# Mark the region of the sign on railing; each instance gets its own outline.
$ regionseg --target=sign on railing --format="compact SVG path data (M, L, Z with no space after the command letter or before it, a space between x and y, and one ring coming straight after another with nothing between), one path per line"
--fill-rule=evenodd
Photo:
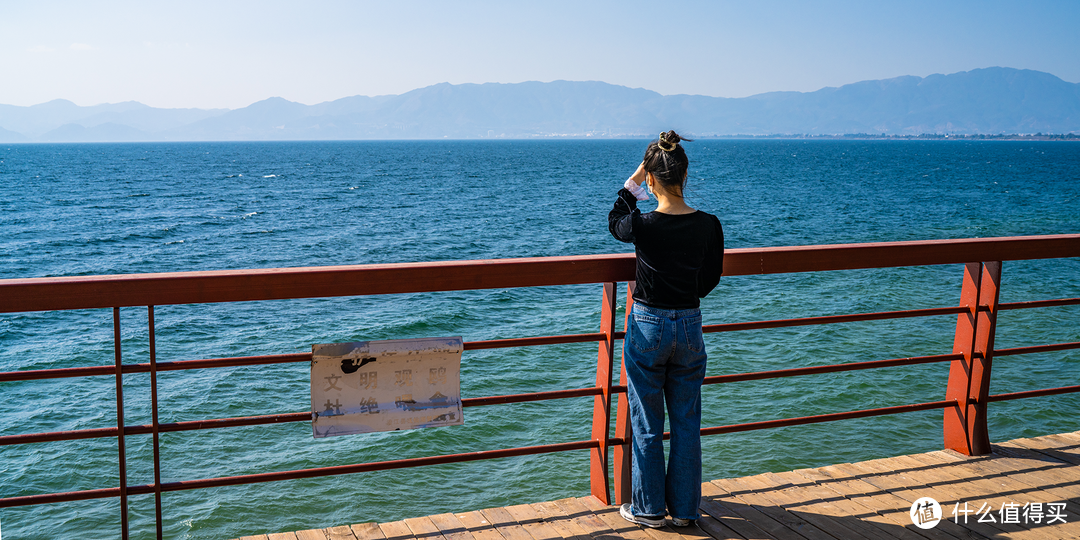
M464 345L460 337L322 344L312 345L311 382L312 426L314 438L383 431L462 425L463 419L460 391L460 360Z

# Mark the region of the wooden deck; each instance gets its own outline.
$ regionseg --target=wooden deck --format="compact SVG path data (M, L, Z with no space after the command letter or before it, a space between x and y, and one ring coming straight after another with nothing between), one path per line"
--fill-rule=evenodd
M692 527L649 529L629 524L619 516L617 507L605 506L588 497L417 518L382 524L371 523L244 537L240 540L682 540L744 539L809 540L877 539L946 540L977 538L1060 539L1080 537L1080 432L1008 441L993 446L993 455L972 458L944 451L714 481L703 484L702 518ZM936 527L923 530L914 525L909 514L913 501L928 496L939 502L945 517ZM955 504L970 510L967 520L952 517ZM1042 514L1036 523L1036 504L1023 513L1025 503L1041 503ZM988 514L983 504L993 506Z

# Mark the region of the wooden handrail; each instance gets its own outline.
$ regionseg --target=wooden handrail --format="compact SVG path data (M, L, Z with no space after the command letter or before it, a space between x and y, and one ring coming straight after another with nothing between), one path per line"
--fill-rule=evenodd
M117 307L351 296L633 281L634 277L634 257L632 253L603 255L290 268L255 269L42 278L0 279L0 313ZM947 264L986 261L1080 257L1080 234L1040 236L731 249L726 251L724 274L728 276Z

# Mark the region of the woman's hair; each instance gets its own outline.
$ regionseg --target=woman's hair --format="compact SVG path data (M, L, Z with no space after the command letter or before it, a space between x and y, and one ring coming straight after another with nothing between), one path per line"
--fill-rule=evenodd
M650 143L645 153L643 161L645 171L652 174L668 193L681 198L688 170L688 158L679 141L691 141L693 140L680 137L674 130L659 134L658 140Z

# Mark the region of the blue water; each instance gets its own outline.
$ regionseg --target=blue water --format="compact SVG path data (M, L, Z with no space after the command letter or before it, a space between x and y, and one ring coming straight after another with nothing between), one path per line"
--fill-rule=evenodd
M456 141L15 145L0 146L0 279L10 278L593 254L632 251L611 238L604 222L615 191L641 158L644 141ZM701 141L686 144L692 161L687 202L721 217L729 248L1068 233L1080 232L1080 144L1045 142L866 141ZM472 340L597 331L599 323L600 285L156 308L159 361L310 351L311 343L457 335ZM474 463L164 494L166 538L223 538L475 509L588 494L588 454L572 452ZM589 439L592 398L553 402L470 408L461 427L313 440L307 423L162 435L163 482ZM706 324L958 304L962 267L948 266L728 278L702 303ZM705 477L719 478L940 449L940 411L705 438ZM955 317L931 318L706 335L711 375L950 352ZM944 396L947 365L930 365L706 387L704 423L715 425L938 400ZM308 365L290 364L161 374L162 422L305 411L309 408ZM0 371L103 365L113 363L111 310L0 315ZM596 344L466 352L462 367L462 396L470 397L589 386L594 382ZM0 384L0 435L115 426L114 379L98 378ZM116 441L88 440L0 447L1 497L117 486ZM105 500L0 510L0 526L8 538L53 538L78 530L86 538L118 538L119 501ZM1077 395L992 404L989 430L994 441L1080 429ZM1080 259L1005 263L1002 302L1080 296ZM1074 351L999 358L994 365L993 393L1075 384L1080 353ZM1063 307L1001 313L998 348L1080 340L1079 308ZM121 310L125 362L147 362L146 309ZM149 423L147 375L126 377L127 423ZM129 483L152 482L149 437L128 438ZM133 538L153 537L153 497L131 498Z

